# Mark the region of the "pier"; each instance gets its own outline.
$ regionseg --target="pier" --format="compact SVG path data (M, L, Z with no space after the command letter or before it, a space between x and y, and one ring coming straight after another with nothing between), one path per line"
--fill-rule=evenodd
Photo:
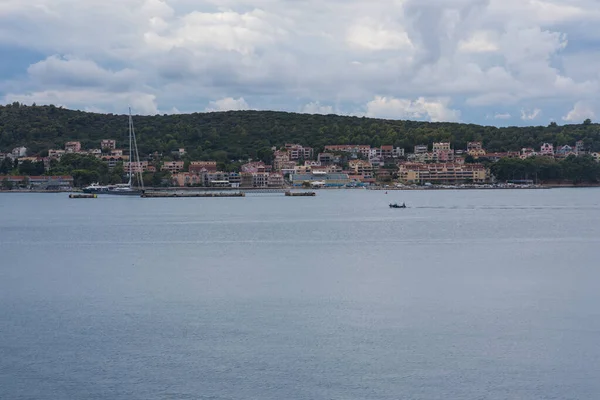
M296 192L286 191L285 194L285 196L298 197L309 197L316 196L316 192Z
M211 198L218 197L216 198L229 197L245 197L245 192L179 192L172 192L162 191L160 192L145 192L141 194L141 198Z

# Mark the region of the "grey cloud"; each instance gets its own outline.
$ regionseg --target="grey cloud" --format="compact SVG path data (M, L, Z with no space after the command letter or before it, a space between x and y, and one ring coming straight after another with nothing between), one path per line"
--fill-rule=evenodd
M501 104L514 105L508 112L517 116L525 102L534 101L550 116L550 109L541 102L562 103L557 119L578 101L589 99L598 87L600 75L577 64L582 60L569 53L570 47L577 48L577 39L600 40L591 33L586 37L577 24L600 20L594 13L592 0L564 0L525 2L518 0L382 0L306 0L300 1L266 0L98 0L77 1L30 0L13 2L5 17L0 17L0 43L12 37L21 46L44 51L50 57L30 67L25 79L3 84L14 94L62 97L57 92L42 94L49 90L59 90L67 94L61 98L81 100L84 93L113 92L127 97L128 93L142 93L146 110L178 108L183 111L202 110L211 101L242 98L254 107L297 110L308 104L335 104L335 111L350 113L363 109L376 98L401 99L403 103L389 101L383 105L412 104L420 98L450 98L453 105L466 105L460 118L481 114L475 107ZM598 53L588 45L578 49L580 55L587 49L591 56L584 58L592 63ZM351 30L373 35L362 42ZM94 106L95 97L90 95L89 106ZM87 91L72 92L78 88L92 88ZM70 54L66 59L53 54Z

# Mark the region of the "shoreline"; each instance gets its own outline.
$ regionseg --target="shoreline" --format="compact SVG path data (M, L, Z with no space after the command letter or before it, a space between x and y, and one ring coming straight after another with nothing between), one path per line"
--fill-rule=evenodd
M567 188L572 189L595 188L600 188L600 184L571 185L551 184L542 184L540 185L526 185L520 186L516 185L508 186L487 186L483 185L479 187L473 186L468 187L434 186L416 186L394 187L342 187L320 188L287 187L269 188L218 188L196 187L177 187L149 188L145 190L161 191L167 193L174 191L188 191L211 192L218 191L223 192L234 191L251 191L257 193L263 192L267 193L274 190L323 190L360 190L385 191L421 191L458 190L518 190L559 189ZM83 192L79 189L67 190L28 190L21 189L17 190L0 190L0 194L5 193L44 193L48 194L67 193L78 193Z

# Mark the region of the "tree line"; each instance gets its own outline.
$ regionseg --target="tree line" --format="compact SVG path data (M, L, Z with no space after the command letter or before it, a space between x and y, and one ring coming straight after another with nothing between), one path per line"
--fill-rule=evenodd
M524 147L538 148L546 142L559 146L582 140L587 151L600 151L600 126L587 120L580 124L559 126L555 123L543 126L501 128L471 124L403 121L332 115L315 115L268 111L233 111L227 112L145 116L135 116L134 121L140 154L143 158L159 153L163 160L179 159L178 148L186 148L185 160L217 160L219 170L234 171L248 159L260 160L271 163L273 155L271 147L281 147L287 143L297 143L315 148L315 154L330 144L367 144L372 146L393 145L411 153L416 144L430 144L434 142L451 142L454 149L464 149L469 141L481 141L487 150L493 152L518 151ZM26 146L32 154L47 155L48 149L61 149L67 141L80 141L83 148L99 148L101 139L116 139L118 147L126 148L128 140L128 119L126 115L102 114L71 110L53 106L27 106L15 103L0 107L0 152L6 152L17 146ZM499 180L516 179L536 179L540 181L564 180L591 182L597 180L597 166L585 157L571 158L561 161L537 157L525 160L505 160L489 165ZM121 164L111 171L99 160L93 157L67 154L58 162L54 161L50 169L50 174L72 174L81 185L92 182L113 183L122 182L124 172ZM0 166L0 173L40 174L42 165L28 162L17 165L5 160ZM145 174L145 183L155 185L169 181L165 173Z
M419 122L332 115L315 115L268 111L231 111L224 112L171 115L135 116L134 121L140 154L144 156L158 152L167 157L180 148L185 148L190 158L200 160L214 160L225 163L237 160L269 158L273 146L280 147L287 143L296 143L313 147L319 151L329 144L367 144L372 146L391 145L411 151L416 144L430 144L434 142L449 141L455 149L464 149L469 141L481 141L486 149L493 152L517 151L524 147L538 148L545 141L557 146L572 144L581 139L589 151L600 151L600 126L588 120L581 124L559 126L555 123L545 126L499 128L472 124ZM102 114L71 110L53 106L30 106L15 103L0 107L0 151L8 151L23 144L36 154L51 148L63 148L65 141L78 140L85 148L98 148L101 139L116 139L122 149L128 140L128 120L126 115Z

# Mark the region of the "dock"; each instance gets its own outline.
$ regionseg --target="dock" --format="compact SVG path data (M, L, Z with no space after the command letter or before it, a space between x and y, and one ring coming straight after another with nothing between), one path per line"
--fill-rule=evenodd
M203 193L195 192L169 192L163 191L161 192L145 192L141 194L141 198L206 198L239 197L245 197L245 193L241 192L228 193L218 192L201 192Z
M285 196L298 197L309 197L316 196L316 192L296 192L286 191L285 194Z
M69 194L69 198L74 199L86 199L97 198L97 194Z

